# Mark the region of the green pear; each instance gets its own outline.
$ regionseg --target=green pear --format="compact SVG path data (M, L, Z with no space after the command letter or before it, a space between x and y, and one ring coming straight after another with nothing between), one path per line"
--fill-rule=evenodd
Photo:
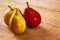
M16 34L20 34L24 32L26 28L26 24L25 20L20 12L17 11L17 9L15 10L14 11L11 17L10 16L9 25L10 30Z

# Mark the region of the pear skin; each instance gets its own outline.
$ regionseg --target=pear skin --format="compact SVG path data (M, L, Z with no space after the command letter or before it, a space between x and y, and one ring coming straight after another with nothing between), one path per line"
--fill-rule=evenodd
M9 22L9 26L10 30L16 34L20 34L24 32L26 28L26 24L25 20L21 14L22 13L18 12L14 11L14 12L10 18Z
M27 4L27 8L25 8L24 13L23 15L26 21L27 27L29 28L33 28L38 27L41 22L41 17L40 13L29 6L28 2L26 2Z

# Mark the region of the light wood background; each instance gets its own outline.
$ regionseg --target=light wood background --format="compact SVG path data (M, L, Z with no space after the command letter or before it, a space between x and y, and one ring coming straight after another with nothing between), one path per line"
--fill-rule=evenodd
M60 40L60 0L16 0L18 1L14 0L0 0L0 40ZM4 22L3 15L4 17L4 12L8 9L8 5L13 6L11 7L15 6L19 8L20 8L20 9L22 12L23 14L25 7L26 9L26 5L25 2L28 1L31 7L40 13L41 17L42 17L42 21L40 25L36 28L30 29L31 28L27 28L25 32L22 34L18 36L19 35L16 35L10 31L8 27Z

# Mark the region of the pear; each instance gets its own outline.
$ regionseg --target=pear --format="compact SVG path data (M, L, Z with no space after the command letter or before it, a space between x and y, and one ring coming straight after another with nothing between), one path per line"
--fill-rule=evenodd
M9 20L13 12L13 11L17 9L18 12L21 12L19 8L15 7L7 6L10 8L8 9L7 10L4 14L4 21L8 26L9 24Z
M25 8L24 13L23 15L26 21L27 27L32 28L38 27L41 22L41 16L39 12L29 6L28 1L27 3L27 8Z
M24 32L26 28L26 24L25 20L21 14L20 11L19 13L17 9L15 10L14 11L10 18L9 22L9 26L10 30L16 34L20 34Z

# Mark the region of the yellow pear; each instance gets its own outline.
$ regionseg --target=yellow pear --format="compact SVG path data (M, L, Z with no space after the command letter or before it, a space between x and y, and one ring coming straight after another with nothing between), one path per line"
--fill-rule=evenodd
M20 34L24 32L26 28L26 24L25 20L21 14L20 11L19 13L17 9L15 10L14 11L10 18L9 22L9 26L10 30L16 34Z
M4 15L4 21L8 26L9 24L9 20L13 12L13 11L17 9L18 12L21 12L19 8L15 7L7 6L10 8L8 9L7 10Z

